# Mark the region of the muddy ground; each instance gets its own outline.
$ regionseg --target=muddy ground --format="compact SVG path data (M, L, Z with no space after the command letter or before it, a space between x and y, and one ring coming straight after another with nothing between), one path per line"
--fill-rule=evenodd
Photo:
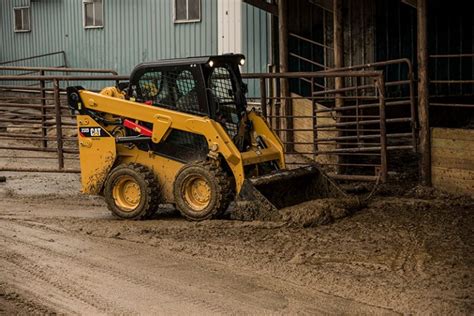
M405 313L472 314L474 309L473 288L473 221L474 201L465 197L457 197L419 188L391 197L376 195L366 207L347 217L325 221L316 226L298 225L300 214L280 222L217 220L195 223L184 220L173 211L163 210L150 221L129 221L117 220L109 214L101 199L78 196L78 175L5 173L8 182L0 185L0 265L0 312L41 313L47 312L72 313L139 313L168 312L219 313L338 314L343 313L380 314ZM311 202L303 207L311 210ZM322 206L315 201L315 208Z
M196 223L183 220L174 210L162 209L151 221L118 221L108 212L101 199L79 195L79 175L0 172L8 180L0 185L0 314L79 313L83 314L178 313L209 314L385 314L404 313L449 315L474 313L473 283L474 245L474 199L408 186L380 187L365 206L358 210L336 200L315 201L282 211L279 221L243 221L224 219ZM12 152L1 151L0 167L30 166L36 158L17 160ZM54 166L54 159L43 160L42 167Z

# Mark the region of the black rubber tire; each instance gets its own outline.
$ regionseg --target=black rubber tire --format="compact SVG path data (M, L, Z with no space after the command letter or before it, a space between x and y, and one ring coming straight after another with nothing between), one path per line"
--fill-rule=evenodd
M104 196L109 210L116 216L123 219L133 219L138 220L150 218L157 210L158 206L161 201L161 192L160 187L153 172L148 168L139 164L124 164L116 167L110 172L105 183L104 192ZM113 188L121 176L130 176L137 182L140 188L141 199L138 206L132 211L124 211L117 205L113 196Z
M194 221L200 221L217 217L225 211L234 198L235 194L231 182L232 178L215 162L209 161L201 161L185 165L177 174L174 184L174 196L176 207L185 218ZM203 210L195 211L187 202L184 196L184 187L186 180L195 175L203 176L207 181L211 189L211 196L209 204Z

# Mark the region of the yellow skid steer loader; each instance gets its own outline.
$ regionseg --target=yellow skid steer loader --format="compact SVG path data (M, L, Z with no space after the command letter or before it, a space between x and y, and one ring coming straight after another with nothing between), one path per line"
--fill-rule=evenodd
M253 110L248 110L245 96L247 87L242 81L239 68L245 62L244 55L228 55L166 60L139 64L133 71L128 82L103 89L99 94L80 87L67 88L69 106L77 115L82 187L82 192L86 194L103 195L110 210L120 218L140 219L150 217L158 208L159 204L171 203L189 220L203 220L217 216L226 210L232 201L245 203L254 207L275 210L318 197L325 197L337 191L316 165L292 170L286 169L282 143L263 118Z

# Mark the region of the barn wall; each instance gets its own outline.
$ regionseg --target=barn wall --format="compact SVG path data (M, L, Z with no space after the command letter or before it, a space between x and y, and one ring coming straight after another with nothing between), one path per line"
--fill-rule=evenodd
M372 0L351 0L344 2L344 31L344 52L345 58L344 63L348 66L365 64L375 62L375 52L374 48L375 38L375 11L376 3Z
M243 28L241 23L242 17L242 4L240 0L228 0L224 1L218 2L218 54L229 53L242 53L242 32Z
M269 54L269 40L270 26L267 13L245 3L242 3L242 42L243 52L247 57L245 66L240 69L244 72L257 73L268 72ZM252 80L248 81L249 89L249 96L259 96L259 82Z
M202 0L201 21L196 23L185 23L175 24L173 20L173 0L142 0L138 1L124 0L104 0L104 27L97 29L83 29L82 0L54 0L29 2L29 0L1 0L0 5L0 25L2 40L0 50L0 62L65 50L68 66L84 68L112 68L123 74L129 74L134 66L141 62L159 59L218 54L217 0ZM265 71L268 53L267 36L267 15L259 10L247 5L242 4L242 33L243 49L249 63L241 70L253 72ZM31 32L21 33L13 33L13 7L31 5ZM62 56L55 56L16 64L27 66L63 66Z
M173 8L172 1L143 0L139 1L119 0L104 0L104 28L96 29L84 29L82 17L82 1L62 1L58 0L31 2L31 13L32 31L27 33L13 33L12 11L14 6L29 3L27 0L1 1L2 23L1 27L5 37L2 44L3 60L8 60L64 50L70 67L113 68L122 73L129 73L137 63L164 58L183 57L194 55L215 54L217 50L217 24L215 2L211 0L202 0L202 20L198 23L174 24L173 19Z

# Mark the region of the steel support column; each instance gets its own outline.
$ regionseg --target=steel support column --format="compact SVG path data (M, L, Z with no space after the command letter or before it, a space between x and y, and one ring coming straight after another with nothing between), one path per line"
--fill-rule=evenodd
M342 0L333 0L333 30L334 62L335 69L344 67L344 48L343 11L343 7ZM339 92L340 93L336 93L335 106L336 108L340 108L344 106L344 102L343 93ZM344 88L344 77L335 77L335 90L339 90ZM340 112L336 112L336 122L339 123L341 122ZM343 136L343 132L338 130L337 135L339 137ZM339 174L341 168L338 165L337 170ZM336 144L336 148L340 148L340 144ZM341 157L337 157L339 164Z
M288 4L287 0L279 0L278 7L279 51L279 72L287 73L288 71ZM293 147L292 143L293 141L293 121L291 117L288 117L292 115L292 103L290 97L288 78L280 78L281 110L282 115L287 117L283 122L283 128L288 130L284 134L284 139L286 143L286 150L291 151Z

